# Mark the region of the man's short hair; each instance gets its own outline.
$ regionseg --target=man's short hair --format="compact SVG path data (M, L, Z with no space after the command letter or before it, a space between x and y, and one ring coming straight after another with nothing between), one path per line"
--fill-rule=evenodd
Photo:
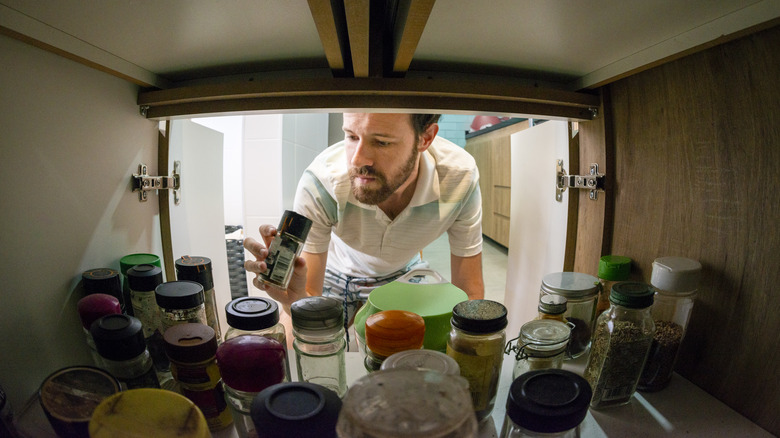
M440 114L411 114L411 122L416 136L418 137L423 134L428 127L434 123L437 123L440 117Z

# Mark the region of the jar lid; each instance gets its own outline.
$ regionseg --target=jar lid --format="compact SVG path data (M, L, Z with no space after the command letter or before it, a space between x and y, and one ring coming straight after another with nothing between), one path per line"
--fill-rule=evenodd
M446 354L439 351L423 349L416 350L407 350L392 354L383 361L380 370L398 369L431 370L450 375L460 375L460 368L457 362L451 357Z
M215 332L212 328L207 325L199 323L184 323L175 325L165 330L163 336L165 343L165 352L170 359L184 363L192 363L205 361L215 356L218 345Z
M262 336L247 335L232 338L221 343L216 352L216 358L222 381L232 389L248 392L258 392L274 384L282 382L285 377L285 371L286 351L284 346L276 340Z
M56 428L60 422L66 423L83 422L83 428L85 432L89 421L95 409L103 399L121 391L120 383L116 378L106 371L99 368L84 366L72 366L57 370L44 379L39 390L39 401L46 414L56 420L51 424Z
M386 357L400 351L422 348L425 331L425 322L421 316L412 312L400 310L387 310L372 314L365 321L365 338L366 346L374 353Z
M121 307L118 299L112 295L98 293L85 296L77 302L77 309L81 321L84 328L89 330L93 322L103 316L111 314L121 314Z
M287 233L297 237L302 240L305 240L312 225L312 221L306 217L300 214L290 210L285 210L279 225L278 230L279 233Z
M227 304L225 308L226 314L226 319L229 325L234 328L247 331L260 330L272 327L279 322L279 314L278 305L273 299L262 297L242 297L233 300Z
M155 296L158 306L165 309L189 309L200 306L204 303L204 290L202 285L196 282L184 280L178 281L171 281L160 284L155 289Z
M677 293L694 292L698 287L701 275L702 266L701 263L695 260L681 257L662 257L654 260L652 267L651 284L658 289L668 292Z
M507 308L500 303L489 300L469 300L454 305L451 322L454 327L468 332L479 333L491 333L499 331L505 328L507 324Z
M551 351L565 348L571 335L571 328L563 322L549 319L543 319L541 320L533 320L523 324L520 330L520 342L533 350L543 352Z
M196 282L202 285L205 290L210 290L214 288L212 268L212 263L209 258L200 256L183 256L175 261L175 266L178 280L187 280Z
M135 291L152 291L163 282L162 272L161 268L152 264L139 264L128 269L126 274L130 288Z
M143 253L138 253L134 254L131 254L124 256L120 259L120 269L122 274L126 274L128 270L134 266L141 264L151 264L156 266L161 267L160 259L158 255Z
M271 386L263 390L253 399L250 410L250 414L257 431L259 438L285 438L289 437L304 438L336 438L336 426L342 403L338 395L333 391L320 385L307 382L287 382Z
M91 325L90 332L94 340L96 348L100 356L112 360L119 361L132 359L143 353L146 349L146 344L144 339L141 321L134 317L123 314L112 314L101 317Z
M514 423L528 430L539 433L553 433L566 431L577 427L584 419L587 413L592 393L590 386L584 378L570 371L558 369L546 369L524 373L514 380L510 387L506 407L506 413Z
M605 255L600 258L598 268L598 277L610 281L624 281L629 279L631 266L631 259L625 256L613 255Z
M332 334L343 328L344 322L344 316L342 304L339 300L332 298L318 296L314 297L306 297L291 304L291 315L293 328L299 332L311 334Z
M543 313L550 315L557 315L565 313L567 309L567 303L568 301L566 297L560 295L550 294L544 294L539 301L538 310Z
M119 271L109 268L99 268L86 271L82 273L82 282L84 290L86 294L101 293L109 294L118 298L122 297L122 289Z
M609 299L611 303L625 307L638 309L648 307L652 305L654 300L654 291L650 285L640 282L622 282L613 284Z
M570 300L572 299L583 298L596 295L599 289L599 282L596 277L586 274L574 272L557 272L547 274L543 277L541 289L550 294L556 294L564 296Z

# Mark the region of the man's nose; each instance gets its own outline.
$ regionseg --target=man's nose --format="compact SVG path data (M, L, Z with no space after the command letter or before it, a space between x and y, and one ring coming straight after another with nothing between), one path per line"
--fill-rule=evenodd
M355 167L373 166L373 154L367 142L361 139L357 141L355 147L351 162L351 165Z

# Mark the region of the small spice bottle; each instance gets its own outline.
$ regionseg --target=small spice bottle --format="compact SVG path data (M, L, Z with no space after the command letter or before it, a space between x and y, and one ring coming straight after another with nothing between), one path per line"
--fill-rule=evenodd
M298 381L305 381L321 385L334 391L342 398L347 390L345 351L346 347L343 310L341 301L331 298L317 296L300 299L291 305L291 313L294 337L293 346L295 351L298 376Z
M587 414L592 393L588 382L580 376L570 371L555 369L547 369L528 372L513 380L509 390L506 406L506 415L500 434L500 438L536 438L540 437L551 438L579 438L580 426Z
M77 309L86 339L86 342L90 349L94 364L99 367L103 367L103 362L102 358L98 353L94 341L90 332L90 328L93 322L106 315L113 314L121 314L121 307L118 299L114 296L106 294L96 293L82 298L77 304Z
M217 349L216 357L225 393L225 398L230 409L237 434L241 438L257 437L258 434L252 421L250 411L252 402L259 392L272 385L282 382L285 376L284 365L285 350L279 342L273 339L260 336L239 336L223 342Z
M191 281L170 281L160 284L155 290L155 297L159 312L160 320L160 327L163 332L174 325L189 322L207 324L204 302L204 292L203 288L199 283Z
M263 390L253 400L251 408L251 417L258 433L258 438L336 438L336 426L342 402L336 393L325 387L307 382L288 382L274 385Z
M597 315L596 309L599 287L599 282L596 277L586 274L574 272L559 272L547 274L543 278L540 290L540 300L545 295L559 295L567 298L567 309L564 315L565 319L573 325L567 352L567 359L576 358L586 353L590 347L594 323Z
M583 375L592 387L593 395L590 406L595 409L626 404L634 393L655 332L655 327L650 311L653 301L653 290L649 285L639 282L621 282L613 285L610 297L611 307L599 316L595 328L593 344Z
M131 296L129 284L126 274L129 269L140 264L150 264L162 268L159 256L153 254L143 253L135 253L123 256L119 261L121 274L122 274L122 292L127 309L128 314L135 316L132 312L135 312L131 305Z
M604 311L608 309L610 305L609 298L612 286L617 282L628 280L630 275L631 261L628 257L616 255L607 255L600 258L598 268L598 276L600 284L599 298L597 304L596 314L599 315Z
M443 374L450 375L460 376L460 368L457 362L451 357L439 351L424 349L407 350L392 354L381 365L380 370L404 369L423 370L429 370L439 372Z
M651 282L655 289L655 297L651 312L656 326L656 330L650 352L638 384L638 389L642 391L656 391L665 388L671 379L680 346L684 337L693 307L701 275L702 264L696 260L680 257L662 257L655 260L652 267Z
M560 295L545 294L541 296L539 300L537 320L545 319L554 320L565 323L568 323L564 316L566 312L568 299Z
M391 355L398 352L408 350L418 350L422 348L425 331L425 323L421 316L412 312L397 310L388 310L375 313L368 317L365 322L366 356L364 363L367 371L371 372L379 370L383 362Z
M287 352L287 340L285 327L280 321L278 304L273 299L262 297L243 297L232 300L225 306L226 319L229 326L225 334L225 340L248 334L268 337L279 341ZM287 354L285 358L286 381L291 381L290 368Z
M211 431L221 430L232 424L232 418L226 404L218 367L216 362L217 340L213 329L209 326L198 323L187 323L173 326L164 333L165 351L170 360L173 377L179 385L181 393L195 404L202 411Z
M560 369L564 361L567 344L569 340L571 331L570 327L566 324L556 320L545 319L530 321L524 324L521 328L516 346L511 345L512 341L508 341L506 352L514 351L516 360L513 370L512 378L515 379L526 372L545 369Z
M164 343L160 329L159 312L156 300L155 291L158 286L163 283L162 269L152 264L140 264L129 268L126 272L127 283L129 284L131 301L135 317L141 321L143 328L145 340L157 372L162 387L166 389L172 389L172 377L170 373L170 365L164 350Z
M459 365L462 376L468 380L474 409L479 422L489 418L495 403L500 373L503 360L506 339L505 330L507 323L507 310L502 304L489 300L469 300L457 304L453 309L451 321L452 328L447 341L446 354L453 358Z
M144 388L159 388L160 386L150 355L146 347L143 335L142 324L137 318L122 314L115 314L102 317L93 323L90 330L95 342L97 350L103 360L104 367L121 382L123 389Z
M215 332L218 340L221 341L222 337L222 333L217 312L217 306L212 267L212 263L209 258L201 256L184 256L175 261L177 280L187 280L200 283L204 290L204 303L207 323Z
M293 270L295 258L300 255L305 241L312 224L311 220L293 211L285 210L275 236L268 249L268 255L265 261L267 268L266 272L259 274L259 278L263 281L280 288L287 289Z
M123 296L120 276L119 271L109 268L98 268L86 271L82 273L82 284L85 295L89 295L99 293L110 295L115 297L119 300L122 313L132 312L129 300L126 302Z

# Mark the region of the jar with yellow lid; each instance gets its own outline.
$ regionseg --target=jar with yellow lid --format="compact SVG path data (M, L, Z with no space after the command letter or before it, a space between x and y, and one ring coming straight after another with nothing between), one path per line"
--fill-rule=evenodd
M366 351L365 366L368 372L378 371L385 359L395 353L408 350L416 350L422 348L425 331L425 323L421 316L412 312L399 310L386 310L374 314L368 317L365 324Z

